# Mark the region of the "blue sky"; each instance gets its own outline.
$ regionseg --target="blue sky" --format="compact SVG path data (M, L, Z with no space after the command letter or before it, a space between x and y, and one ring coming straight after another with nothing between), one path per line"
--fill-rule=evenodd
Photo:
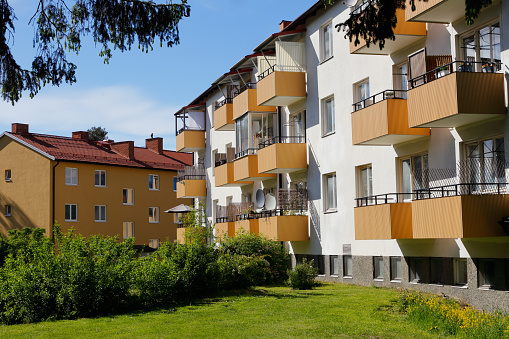
M179 24L181 44L170 48L156 46L148 55L135 48L125 53L114 53L109 65L104 65L98 54L100 50L88 37L79 55L69 58L77 64L77 83L71 86L65 84L59 87L45 86L33 100L26 93L14 107L6 102L0 101L0 131L9 131L12 122L30 123L30 132L70 136L72 131L85 130L92 126L102 126L108 130L110 139L117 141L134 140L137 146L144 146L144 139L150 137L150 133L164 138L164 146L168 149L175 149L174 121L173 114L181 107L186 105L211 85L210 84L238 61L271 34L279 31L280 20L293 20L314 4L315 0L259 0L255 1L237 0L189 0L191 15ZM9 0L18 18L16 22L16 39L12 47L15 55L24 67L29 67L35 52L32 45L34 29L27 24L35 9L33 0Z

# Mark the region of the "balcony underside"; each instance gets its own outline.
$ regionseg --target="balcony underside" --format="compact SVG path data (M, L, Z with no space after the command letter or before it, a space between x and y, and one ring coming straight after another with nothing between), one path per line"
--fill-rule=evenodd
M197 198L206 197L206 180L184 180L177 183L177 198Z
M222 239L225 237L233 237L235 234L235 223L233 222L226 222L224 223L217 223L214 225L215 233L215 237L218 241L218 239Z
M240 182L251 181L260 181L275 178L277 174L271 174L259 173L258 168L258 155L248 155L234 161L234 178L235 182L242 181Z
M413 238L419 239L456 238L487 237L493 237L506 236L502 228L498 223L504 217L509 216L509 195L501 195L472 195L448 197L413 201L412 208Z
M307 144L303 143L277 143L279 144L274 144L259 150L258 153L258 170L262 173L289 173L307 169Z
M205 131L185 130L176 136L176 150L179 152L197 152L205 148Z
M450 128L457 127L488 119L506 114L504 87L504 73L482 73L456 72L420 86L408 91L409 126L414 127L445 127Z
M387 99L355 112L351 114L352 126L352 143L355 145L392 145L416 139L430 135L430 130L426 128L410 128L408 122L408 117L407 100L401 99Z
M306 74L303 72L285 72L275 71L258 82L257 87L257 103L261 106L288 106L306 97Z
M240 181L236 182L234 179L234 163L227 163L222 165L215 168L215 187L237 187L246 185L254 183L251 181Z
M301 216L278 216L263 218L259 218L259 232L264 235L269 239L277 241L309 241L309 235L308 216L303 215Z
M214 113L214 129L217 131L235 131L235 122L233 119L233 103L228 103L218 108Z
M390 203L392 204L374 205L354 208L355 230L355 240L373 240L396 239L411 239L413 235L412 230L412 203Z
M233 119L236 119L248 112L277 112L277 108L274 106L259 106L257 103L257 89L248 89L241 93L233 99Z
M427 1L415 1L415 6L416 10L412 12L411 6L407 5L405 11L406 20L413 22L445 23L450 23L464 17L465 13L465 0L429 0Z
M235 235L241 233L245 233L258 234L259 232L259 219L248 219L250 220L246 220L236 221L234 223L234 227Z

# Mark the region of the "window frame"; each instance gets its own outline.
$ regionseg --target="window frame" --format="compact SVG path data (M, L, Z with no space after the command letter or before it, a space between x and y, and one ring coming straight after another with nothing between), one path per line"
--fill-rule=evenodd
M160 247L160 239L149 239L149 247L156 249ZM155 244L157 246L152 246Z
M67 222L78 222L78 205L76 204L65 204L64 213L64 220ZM72 213L73 206L75 210L75 217L73 220L72 216L73 212ZM66 211L68 205L69 207L69 217L71 218L67 218L67 213Z
M373 279L376 281L383 281L384 279L384 265L383 256L373 256Z
M335 133L335 125L336 121L335 116L335 104L334 95L331 95L322 99L321 100L321 113L322 137L326 137ZM327 102L331 102L331 113L327 109ZM328 119L330 113L331 126L329 126Z
M177 192L177 181L178 183L177 179L178 179L175 175L173 178L173 192Z
M6 217L10 217L12 212L12 206L10 205L5 205L5 209L4 213L5 211L4 216Z
M65 185L68 186L79 186L79 173L78 168L66 167L65 168ZM69 179L70 179L68 183L68 170L70 174ZM72 181L74 181L73 178L75 178L75 183Z
M95 222L107 222L107 205L95 205L94 208L94 216ZM97 216L97 211L99 211L99 213ZM99 219L97 218L99 215ZM98 210L96 209L99 208Z
M149 207L149 223L158 223L160 222L159 215L159 207ZM151 218L151 213L152 215L152 221L150 220Z
M324 196L323 203L324 201L323 209L324 213L328 213L337 212L337 179L336 172L331 172L333 173L328 173L323 175L323 193L324 191L323 198ZM330 204L328 182L329 184L329 178L333 178L332 177L334 178L334 204L333 208Z
M478 258L478 267L477 271L478 279L478 288L483 289L495 289L496 279L496 260L492 258ZM491 281L489 280L486 273L486 263L491 263L493 266L493 274L490 278L493 280Z
M339 256L337 255L330 255L329 258L329 264L330 272L329 270L330 276L337 277L339 276Z
M330 59L334 56L333 49L333 32L332 19L327 21L327 22L320 26L320 63L323 63ZM326 49L326 33L329 37L329 41L328 45L329 51L329 55L325 55ZM327 33L326 31L327 28Z
M5 172L5 181L7 182L11 182L12 180L12 170L10 169L6 169Z
M107 187L107 177L106 170L95 170L94 180L95 186L96 187ZM102 174L104 175L104 184L101 184ZM99 173L99 184L97 184L97 176Z
M500 18L497 18L477 26L471 29L460 34L458 38L458 50L459 60L466 61L465 52L466 47L463 47L463 39L473 36L474 37L475 51L474 62L483 62L481 56L480 35L480 31L485 28L495 26L493 25L498 23L500 39L499 37L500 55L502 52L501 48L502 44L502 33L501 22ZM490 42L489 46L490 54L489 62L495 63L494 54L495 46L492 42L491 32L490 34ZM482 65L476 64L476 70L479 71L481 66ZM498 62L502 62L502 56L501 58Z
M123 239L134 238L135 236L135 229L134 222L123 222Z
M398 169L397 174L398 178L397 182L399 187L397 192L404 193L408 193L408 195L405 195L403 199L404 202L408 202L412 201L413 190L418 189L415 185L416 181L414 169L415 167L415 159L419 157L421 158L421 169L423 172L420 182L423 187L420 188L429 188L429 174L426 175L424 171L429 169L429 156L428 151L423 151L425 152L421 152L401 157L398 158ZM411 184L410 192L403 192L406 190L404 188L405 184L404 182L403 163L408 160L410 161L410 178ZM426 161L423 160L426 159Z
M373 190L373 167L371 163L363 165L356 167L356 171L357 177L356 184L357 198L365 198L374 195ZM364 192L364 186L363 171L367 169L367 179L369 180L367 185L368 191L366 196ZM368 201L368 205L373 204L373 201ZM364 204L364 201L361 202Z
M390 257L390 281L393 282L401 282L402 280L402 257L400 256L394 256ZM399 277L398 274L398 267L399 269Z
M159 175L153 174L149 174L149 190L154 191L159 191L160 189ZM155 188L153 187L156 186Z
M352 255L343 255L343 278L353 278L353 259ZM348 267L350 267L351 271L352 272L348 272ZM351 262L350 263L350 266L347 265L347 261Z
M354 101L352 102L357 103L361 101L361 100L365 100L364 102L360 104L362 106L355 108L358 110L369 106L373 103L367 100L367 99L371 97L371 93L369 77L361 80L353 84L353 89ZM364 99L361 94L362 87L367 84L367 95L364 96Z
M123 188L123 205L127 206L131 206L135 205L134 194L134 189L130 188ZM129 192L133 193L131 195L132 201L133 202L129 203ZM124 197L126 198L125 203L124 201ZM124 192L127 192L125 195Z
M464 287L468 286L468 263L467 258L454 258L453 263L453 270L454 276L453 275L454 282L453 280L454 286L457 286ZM464 283L460 282L460 263L464 264L465 266L465 275L466 273L465 281Z

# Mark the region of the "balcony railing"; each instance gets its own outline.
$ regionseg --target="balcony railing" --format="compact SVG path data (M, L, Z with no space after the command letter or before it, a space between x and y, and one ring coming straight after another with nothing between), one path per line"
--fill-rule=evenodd
M185 131L204 131L204 129L203 128L195 127L186 126L184 127L183 127L178 130L177 129L176 135L178 135Z
M225 98L224 100L217 102L215 106L215 110L216 110L227 104L229 104L233 103L233 98Z
M260 74L258 76L258 81L262 80L263 79L275 71L276 65L273 65L266 70Z
M507 183L462 183L460 184L448 185L444 186L414 190L414 200L420 200L438 198L449 197L453 196L474 195L501 194L507 194Z
M248 89L256 89L256 83L249 82L239 88L233 92L233 98L237 97L239 95Z
M380 205L394 203L402 203L407 201L409 196L411 197L413 193L386 193L388 194L383 194L364 197L356 198L356 206L359 207L375 205Z
M372 96L365 99L359 101L353 104L353 112L363 109L376 103L384 100L391 99L407 99L407 90L386 90L376 94Z
M456 72L483 73L495 73L502 69L502 63L498 62L484 62L462 61L455 61L438 67L421 75L409 80L409 87L412 89L433 81L449 74Z
M177 174L177 182L180 182L186 180L205 180L206 178L206 174L205 167L202 165L198 165L196 166L186 166L183 170L179 170Z
M357 5L350 14L351 15L358 15L362 13L370 4L372 2L377 0L365 0L365 1Z
M257 148L247 148L235 154L235 160L239 159L248 155L256 155L258 150Z
M305 136L278 136L274 137L259 143L259 149L261 149L269 146L274 144L283 143L303 143L307 142Z

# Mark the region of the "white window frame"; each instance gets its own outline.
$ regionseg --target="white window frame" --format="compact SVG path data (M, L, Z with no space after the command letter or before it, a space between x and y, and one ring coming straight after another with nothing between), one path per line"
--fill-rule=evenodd
M321 63L322 63L332 58L334 54L333 51L333 33L332 20L330 20L320 27L320 57ZM329 51L329 55L325 55L326 47L325 49L326 45L325 37L327 33L329 37L329 44L328 42ZM326 34L326 30L327 28L327 32Z
M160 240L158 239L149 239L149 247L156 249L159 248L160 244Z
M134 224L134 222L123 222L123 237L124 239L133 238L135 233Z
M78 205L76 204L65 204L64 213L64 217L66 222L77 222L78 220ZM75 210L75 215L76 213L74 220L72 217L72 210L73 206ZM68 205L69 207L69 214L70 218L67 218L66 211Z
M335 277L339 276L339 256L337 255L330 255L329 257L330 275Z
M12 210L12 206L10 205L5 205L5 217L10 217L11 215Z
M468 284L468 263L466 258L454 258L453 262L454 280L454 285L457 286L462 286L466 287ZM460 277L460 264L465 266L465 273L467 273L467 276L465 282L461 281L462 277Z
M393 256L395 257L390 257L390 280L396 282L401 282L402 280L402 260L401 256ZM398 273L398 267L399 269L399 276Z
M334 95L331 95L321 100L321 107L322 115L321 113L322 123L322 137L326 137L327 136L335 133L335 106ZM327 106L328 102L331 102L331 108L332 112L327 111ZM331 119L331 126L329 126L328 119L330 113Z
M357 177L357 198L363 198L375 195L373 194L373 173L372 164L367 164L356 167ZM364 184L363 171L367 169L367 173L369 182L365 183ZM375 202L371 200L368 200L366 205L370 205ZM367 186L367 191L369 192L364 192L364 186ZM366 201L362 201L363 206L366 202Z
M343 255L343 277L346 278L352 278L353 276L353 259L352 255ZM348 269L347 260L350 264L350 272Z
M128 188L124 188L123 191L123 198L124 200L124 195L126 198L126 202L123 201L123 205L134 205L134 189ZM133 201L129 202L129 199L130 195L132 200ZM128 194L131 192L131 195ZM124 193L125 192L127 193Z
M105 205L95 205L94 210L95 222L107 222L107 206ZM99 214L98 217L96 211L98 207Z
M159 191L160 184L159 179L159 175L149 174L149 190L158 191ZM151 185L151 180L152 182L152 188ZM152 177L152 181L151 179Z
M408 202L412 201L412 193L414 189L420 189L414 185L417 180L414 176L415 176L415 159L421 157L421 166L422 176L420 181L422 186L424 186L419 188L429 188L429 177L427 177L425 171L429 169L429 156L427 151L398 158L398 171L397 173L398 177L399 193L409 193L403 197L403 202ZM404 182L403 163L408 160L410 161L410 177L411 183L410 192L405 192L404 186Z
M384 280L384 267L383 256L374 256L373 259L373 279L379 281Z
M12 180L12 173L11 169L7 169L6 171L5 169L5 181L7 182L11 182Z
M95 170L94 180L95 186L96 187L107 187L107 177L106 170ZM101 184L102 175L104 175L104 184ZM99 175L99 184L96 183L97 175Z
M159 207L149 207L149 223L158 223L160 222L159 215ZM152 218L152 222L151 219L151 217ZM152 214L152 217L151 216Z
M324 175L323 178L324 206L324 212L328 213L337 211L337 181L336 172L332 172ZM333 195L334 202L334 206L331 205L331 203L328 198L329 194L328 182L329 178L333 178L332 177L334 178L334 197Z
M68 186L78 186L79 182L78 177L79 175L78 168L74 168L66 167L65 170L65 184Z
M500 19L498 18L491 21L478 26L470 30L463 33L459 36L458 45L458 50L459 60L467 61L464 54L463 39L473 35L475 44L475 62L482 62L480 54L481 49L480 44L480 31L485 28L492 26L498 23L500 31L502 30L500 23L501 23ZM493 46L490 34L490 62L495 62L494 59ZM481 71L481 66L478 64L475 65L476 71ZM502 46L502 40L500 35L500 39L499 45ZM502 53L502 49L500 47L500 53Z

